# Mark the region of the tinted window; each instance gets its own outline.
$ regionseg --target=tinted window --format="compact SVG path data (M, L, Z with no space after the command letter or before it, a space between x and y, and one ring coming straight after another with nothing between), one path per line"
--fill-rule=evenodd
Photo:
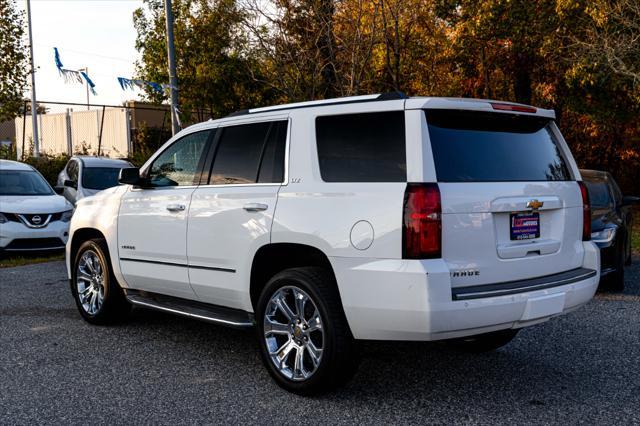
M584 181L588 191L590 204L597 207L609 207L612 203L611 195L609 191L609 187L604 179L592 178L587 178L589 179Z
M623 195L616 181L612 178L611 178L607 180L611 186L613 197L616 204L621 204L622 202Z
M67 169L67 174L70 180L77 182L78 180L78 168L79 170L78 164L75 160L71 160L68 164Z
M82 186L88 189L101 190L116 186L118 185L118 179L120 168L84 167L82 178Z
M279 122L254 123L250 124L226 127L222 129L222 133L218 144L210 179L210 184L246 184L260 182L282 182L284 166L284 145L286 141L286 135L287 121Z
M406 157L404 111L399 111L317 117L316 122L316 135L320 169L323 180L327 182L399 182L406 181Z
M196 175L200 169L200 162L203 156L203 151L211 131L204 131L187 135L175 142L154 160L149 170L148 177L152 186L184 186L193 185Z
M269 132L269 136L265 145L259 172L258 183L282 183L284 180L285 154L287 130L287 121L273 122Z
M49 185L40 174L34 171L0 170L0 196L19 196L42 195L52 195L53 193L51 188Z
M569 172L550 127L550 120L543 117L525 116L512 114L490 113L471 111L427 110L426 114L438 181L447 182L490 182L513 181L547 181L572 180Z

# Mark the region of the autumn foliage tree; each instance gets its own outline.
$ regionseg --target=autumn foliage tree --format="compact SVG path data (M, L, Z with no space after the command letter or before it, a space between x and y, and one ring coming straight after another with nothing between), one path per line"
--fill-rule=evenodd
M637 74L640 67L640 11L637 0L205 0L174 0L176 43L181 106L219 116L231 110L285 102L400 90L410 95L476 97L514 101L556 109L557 121L581 166L611 170L626 189L640 192L640 98ZM167 82L162 0L145 0L145 7L136 12L135 19L140 53L139 76L158 82ZM149 93L149 97L160 100L158 94Z

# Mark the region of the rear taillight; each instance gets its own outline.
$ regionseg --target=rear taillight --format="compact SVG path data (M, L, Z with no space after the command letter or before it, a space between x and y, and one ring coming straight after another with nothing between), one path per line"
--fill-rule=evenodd
M586 185L581 181L577 181L581 191L583 207L583 230L582 241L591 241L591 213L589 196L588 191Z
M403 226L403 259L418 259L437 258L441 257L441 198L437 183L409 183L406 189L404 199Z

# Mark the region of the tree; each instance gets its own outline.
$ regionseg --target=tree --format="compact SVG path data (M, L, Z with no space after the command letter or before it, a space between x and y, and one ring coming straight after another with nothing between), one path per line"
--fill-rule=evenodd
M329 98L341 95L339 88L336 57L335 22L335 0L275 0L269 3L262 0L248 0L243 4L248 13L243 22L245 28L250 35L251 49L261 60L266 79L265 83L274 89L282 100L295 101Z
M293 101L391 91L402 91L421 94L443 93L437 83L447 79L441 77L448 74L438 60L438 52L445 51L447 42L444 25L435 19L433 1L425 0L275 0L265 7L265 0L248 0L249 12L245 25L251 35L250 40L256 57L263 58L267 79L264 83L273 86L284 100Z
M635 90L635 94L640 102L640 2L636 0L593 0L586 15L580 23L586 28L584 37L574 38L574 59L579 62L586 60L604 66L610 71L629 81Z
M227 0L175 0L176 40L182 107L217 116L236 109L273 104L399 90L411 95L472 97L514 101L555 109L557 121L581 166L611 170L624 188L630 188L640 180L640 55L640 2L634 0ZM138 67L141 78L167 83L163 0L145 0L145 8L136 12L137 46L143 56ZM165 96L148 91L148 98L161 101Z
M14 0L2 0L0 4L0 121L12 119L18 114L23 104L22 100L26 85L26 80L28 72L26 47L23 41L24 32L23 23L24 13L18 10Z
M177 72L179 89L179 106L184 121L202 121L208 118L222 116L239 109L262 104L270 93L259 83L257 61L247 54L246 41L239 29L239 24L243 17L234 0L173 0L174 28ZM142 79L159 83L168 83L164 4L163 0L145 0L145 7L134 12L134 25L137 32L136 46L142 57L137 64L137 74ZM146 98L159 103L167 97L147 87Z

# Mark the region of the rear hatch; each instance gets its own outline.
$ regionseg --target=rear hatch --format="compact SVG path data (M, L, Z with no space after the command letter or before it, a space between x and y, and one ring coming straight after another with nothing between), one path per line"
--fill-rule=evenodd
M558 140L556 126L550 118L533 115L501 112L431 109L425 111L442 205L442 256L450 268L453 288L525 279L558 273L580 267L583 260L582 233L582 198L579 186L571 172L568 159L570 152L564 152Z

